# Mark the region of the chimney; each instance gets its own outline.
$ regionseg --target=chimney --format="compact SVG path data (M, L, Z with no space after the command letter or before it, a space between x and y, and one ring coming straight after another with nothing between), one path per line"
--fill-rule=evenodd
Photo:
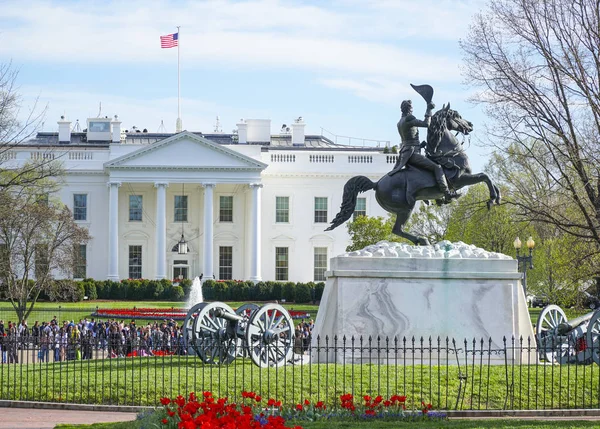
M246 122L242 119L241 118L240 123L237 124L238 130L238 144L247 144L247 131L248 127Z
M66 121L64 116L61 116L61 120L57 122L58 124L59 129L58 136L59 143L70 143L71 141L71 127L70 129L71 122L67 120Z
M271 119L247 119L246 124L248 125L247 130L247 139L248 143L255 144L270 144L271 136Z
M300 117L294 121L291 126L292 130L292 146L305 146L305 131L304 129L306 124L303 122L303 118Z
M112 143L120 143L121 141L121 121L118 120L118 116L114 114L114 120L111 121L112 139Z

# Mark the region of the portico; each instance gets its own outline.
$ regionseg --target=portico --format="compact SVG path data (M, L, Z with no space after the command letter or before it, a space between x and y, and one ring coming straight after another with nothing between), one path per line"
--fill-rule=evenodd
M109 177L107 184L109 193L108 222L108 279L115 280L137 276L145 278L172 278L174 266L189 266L188 275L193 276L202 274L204 279L212 278L216 271L236 261L236 278L249 278L257 281L261 279L260 264L260 240L261 172L266 166L262 162L188 132L183 132L151 145L147 145L104 164L104 168ZM177 243L183 230L189 244L189 253L184 255L173 254L173 243ZM247 225L248 234L239 235L235 225ZM246 242L251 250L249 255L242 251ZM215 253L220 259L215 263Z

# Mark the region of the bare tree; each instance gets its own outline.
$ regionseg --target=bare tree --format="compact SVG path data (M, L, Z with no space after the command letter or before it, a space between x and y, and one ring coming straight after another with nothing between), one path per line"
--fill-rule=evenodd
M0 189L7 189L15 187L36 187L39 181L50 177L59 176L62 172L61 165L51 156L42 157L20 164L11 157L11 150L32 137L40 127L47 109L38 107L38 100L36 99L32 107L25 111L22 107L22 100L18 92L17 83L18 71L13 67L12 62L0 63Z
M75 224L72 214L68 208L59 202L40 200L38 195L4 192L0 192L0 266L0 289L5 297L11 302L20 320L27 318L34 306L41 292L49 290L54 276L70 276L76 263L77 252L76 246L86 243L89 239L88 230Z
M495 0L490 3L488 11L476 15L466 39L460 42L465 55L464 71L469 83L480 90L472 99L483 104L493 121L488 131L489 139L486 143L496 148L503 158L512 158L521 170L505 170L502 177L513 193L513 200L527 220L550 224L565 233L593 244L597 253L600 249L600 4L594 0Z

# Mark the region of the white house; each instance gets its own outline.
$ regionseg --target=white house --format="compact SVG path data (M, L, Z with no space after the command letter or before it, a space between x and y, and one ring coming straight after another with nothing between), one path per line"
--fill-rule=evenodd
M352 176L364 175L376 180L392 168L397 157L382 153L382 148L355 147L337 144L323 136L305 135L301 117L293 123L290 132L272 135L270 120L241 120L235 134L205 134L185 131L177 134L136 132L125 132L116 116L88 119L85 132L73 132L70 121L60 118L58 132L41 132L33 139L2 154L4 168L39 159L61 160L67 174L59 198L70 207L77 222L89 229L92 240L80 248L82 261L74 276L100 279L193 277L201 274L206 278L266 280L322 281L330 257L344 252L350 240L345 226L329 232L324 231L339 209L344 185ZM357 212L374 216L386 216L375 200L373 192L367 192L358 199ZM182 240L187 246L187 252L179 252L178 244Z

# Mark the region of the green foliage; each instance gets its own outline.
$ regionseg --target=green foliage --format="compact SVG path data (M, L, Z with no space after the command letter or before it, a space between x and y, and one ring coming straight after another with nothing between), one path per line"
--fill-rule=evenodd
M403 239L393 234L392 229L395 222L395 216L390 216L386 219L379 217L359 216L353 221L348 223L347 226L351 241L351 245L347 246L346 251L360 250L369 245L375 244L380 241L401 241Z
M325 287L325 283L323 282L317 282L315 286L315 299L316 301L320 301L322 298L323 292Z
M185 297L184 289L180 286L171 286L169 294L170 294L170 299L174 301L183 301Z
M308 285L304 283L297 283L295 289L295 302L298 303L307 303L311 302L311 291Z
M82 283L84 285L85 291L85 296L87 296L89 300L94 300L98 299L98 295L97 291L96 282L92 279L84 279ZM98 282L101 283L103 282Z
M288 302L293 302L295 299L295 284L292 282L286 282L283 287L283 299L284 299Z
M397 154L398 152L398 147L399 146L396 145L392 146L391 151L392 154Z
M189 297L192 286L192 280L190 279L183 279L179 284L182 288L184 292L186 299Z

